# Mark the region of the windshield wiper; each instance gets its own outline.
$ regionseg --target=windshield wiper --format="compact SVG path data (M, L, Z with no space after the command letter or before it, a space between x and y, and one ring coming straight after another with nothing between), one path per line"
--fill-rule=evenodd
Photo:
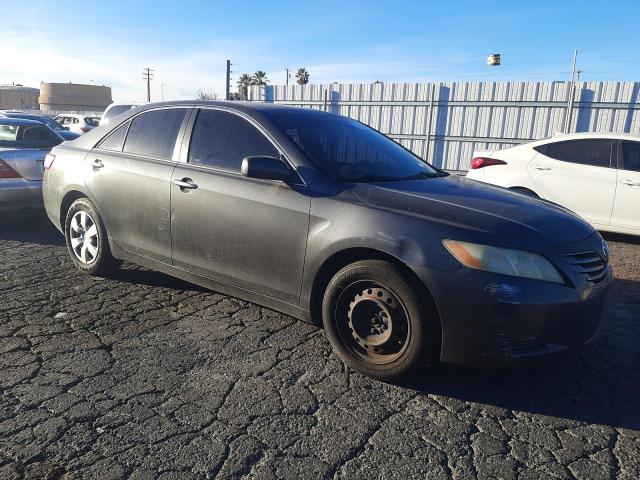
M442 171L431 172L427 172L423 171L411 176L403 177L398 180L402 180L421 179L435 178L444 177L450 175L446 172Z

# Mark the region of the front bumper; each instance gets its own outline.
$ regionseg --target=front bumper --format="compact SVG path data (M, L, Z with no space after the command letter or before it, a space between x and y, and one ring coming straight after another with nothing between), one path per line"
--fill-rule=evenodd
M43 208L42 181L38 180L27 180L23 178L17 178L15 179L0 179L0 213L5 214L12 214L24 212L31 210L39 210Z
M441 362L478 367L501 367L533 357L543 356L579 348L593 339L599 329L606 296L612 278L610 267L606 265L606 276L595 284L576 271L565 258L568 253L596 250L602 244L600 235L596 233L583 241L551 247L543 252L563 273L567 283L563 285L554 283L495 274L461 267L451 273L421 268L415 270L433 294L439 311L442 329Z

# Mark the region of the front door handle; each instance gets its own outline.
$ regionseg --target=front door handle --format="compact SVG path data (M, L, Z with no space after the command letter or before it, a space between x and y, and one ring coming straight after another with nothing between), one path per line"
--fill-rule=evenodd
M636 182L626 179L624 179L620 181L620 183L629 186L636 187L640 187L640 182Z
M104 166L103 162L99 159L95 159L90 165L92 168L97 169L103 168Z
M552 170L552 169L553 168L542 165L534 165L531 167L537 170L545 171Z
M173 180L173 184L180 187L181 190L186 189L190 190L199 188L198 187L198 185L194 183L193 182L190 178L184 178L180 179L175 179Z

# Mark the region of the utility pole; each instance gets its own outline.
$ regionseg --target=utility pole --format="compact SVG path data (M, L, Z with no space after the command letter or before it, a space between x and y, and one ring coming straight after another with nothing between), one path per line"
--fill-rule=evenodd
M571 82L569 88L569 97L568 102L565 129L565 133L569 133L569 130L571 125L574 95L576 71L576 67L578 51L579 50L575 49L573 59Z
M231 64L230 60L226 60L226 89L225 100L230 100L230 96L231 72L231 68L232 62Z
M152 80L153 76L152 72L154 70L148 67L143 68L143 79L145 79L147 83L147 102L151 102L150 89L150 81Z
M290 73L291 70L289 68L285 68L286 74L286 86L288 86L289 85Z

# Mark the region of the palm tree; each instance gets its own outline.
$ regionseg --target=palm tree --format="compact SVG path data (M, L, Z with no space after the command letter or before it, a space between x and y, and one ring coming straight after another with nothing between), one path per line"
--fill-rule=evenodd
M269 81L264 71L259 70L253 75L252 80L252 85L262 86L266 86Z
M245 73L239 77L238 83L237 81L238 87L238 93L240 94L240 98L244 100L248 97L248 87L253 84L252 82L252 78L249 74Z
M310 75L306 69L307 68L301 67L303 68L299 68L296 74L296 83L300 85L303 85L308 84Z

